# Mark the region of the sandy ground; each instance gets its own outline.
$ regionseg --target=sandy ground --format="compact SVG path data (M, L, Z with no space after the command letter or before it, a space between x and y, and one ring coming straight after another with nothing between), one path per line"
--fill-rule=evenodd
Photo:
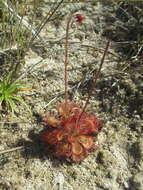
M27 53L25 57L25 64L22 69L22 72L27 72L32 66L33 68L23 79L33 90L22 93L23 96L32 109L33 114L31 117L25 108L19 105L18 110L19 113L15 117L10 114L1 114L0 135L0 151L22 146L22 149L3 154L0 154L0 190L143 190L143 142L142 138L143 122L142 110L143 96L142 74L140 69L132 67L128 70L123 71L119 62L119 55L116 53L111 45L108 55L106 59L99 79L97 83L97 88L93 90L93 95L90 101L89 112L94 113L103 121L103 127L98 137L99 150L93 153L82 162L73 164L60 160L49 155L45 152L45 147L38 139L38 133L44 129L40 120L41 116L48 112L54 112L54 105L63 100L64 83L63 78L64 44L62 39L59 44L55 42L63 38L65 34L65 28L69 12L75 13L80 12L85 15L85 19L82 25L70 35L70 39L69 78L69 89L73 89L69 93L69 98L75 102L84 103L87 92L90 87L90 82L93 78L93 70L98 68L104 47L107 39L101 38L102 26L102 18L99 13L103 7L89 3L81 3L72 5L65 5L60 9L59 13L63 15L62 19L48 24L41 32L41 36L44 41L39 46L39 41Z

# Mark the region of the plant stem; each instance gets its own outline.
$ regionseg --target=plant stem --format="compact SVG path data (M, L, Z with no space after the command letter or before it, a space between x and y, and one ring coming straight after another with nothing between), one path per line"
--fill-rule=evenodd
M68 86L68 80L67 73L68 59L68 48L69 42L68 44L69 30L72 18L73 15L71 15L67 23L66 31L65 44L65 56L64 67L65 65L64 70L64 75L65 89L65 106L67 104L68 98L68 88L67 90Z
M107 41L109 42L107 42L105 50L104 50L102 58L100 64L99 68L96 74L95 78L93 82L95 83L93 83L94 85L94 89L96 86L97 79L98 79L103 65L105 58L106 55L110 44L110 40ZM88 104L89 104L89 100L90 100L92 93L92 89L89 93L85 103L83 107L81 115L80 114L79 120L81 118L82 114L85 110L86 109Z

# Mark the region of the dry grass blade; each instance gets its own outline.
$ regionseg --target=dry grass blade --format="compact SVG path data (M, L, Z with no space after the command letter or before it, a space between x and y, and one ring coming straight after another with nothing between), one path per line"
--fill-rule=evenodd
M44 17L44 19L39 26L36 33L34 37L32 38L30 43L32 43L43 28L46 24L46 23L50 21L51 18L60 6L63 2L65 0L61 0L56 6L52 8L53 9L49 11L46 17L45 19Z
M5 7L15 16L16 16L16 18L20 20L23 25L29 30L30 30L33 36L37 35L35 36L39 38L37 39L40 39L36 31L31 24L29 24L26 20L16 13L16 11L8 5L7 1L2 1Z
M6 150L0 151L0 155L11 152L19 150L24 148L24 146L20 146L18 147L13 148Z

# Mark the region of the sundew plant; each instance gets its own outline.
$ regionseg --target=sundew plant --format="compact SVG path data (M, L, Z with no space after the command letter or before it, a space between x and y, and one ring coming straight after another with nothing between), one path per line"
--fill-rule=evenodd
M83 107L78 103L68 101L68 76L67 72L68 62L68 39L70 27L76 25L81 24L84 18L83 14L75 14L70 16L68 20L66 29L65 46L65 53L64 70L65 92L65 98L64 102L57 105L56 106L58 113L57 115L46 114L43 118L43 121L45 126L45 130L41 136L41 141L43 141L51 147L52 151L51 151L53 155L59 158L64 158L71 162L80 162L86 158L89 154L97 149L97 145L95 144L95 140L94 136L96 136L99 132L102 127L102 123L96 116L93 112L93 114L86 113L86 108L89 102L91 96L90 92L88 96L84 106ZM108 41L100 64L99 69L96 74L94 82L94 87L99 76L109 45L109 41Z

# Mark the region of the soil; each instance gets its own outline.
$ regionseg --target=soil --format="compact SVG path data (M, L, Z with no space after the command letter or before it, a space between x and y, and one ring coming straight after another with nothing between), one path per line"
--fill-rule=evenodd
M93 89L93 93L88 108L88 112L96 114L98 118L102 121L103 127L97 138L99 149L90 155L80 163L69 163L49 155L45 149L45 145L39 141L39 135L43 128L41 120L42 116L46 113L55 112L54 106L58 103L64 101L63 90L64 92L64 40L66 23L70 13L81 13L86 16L84 22L76 29L71 29L70 39L68 75L69 83L69 100L80 103L84 103L92 81L94 76L94 71L97 70L107 41L102 35L102 23L104 22L101 13L105 8L99 3L79 3L75 4L66 4L59 9L60 19L47 23L40 34L42 41L37 40L31 49L25 54L25 63L22 68L23 79L33 90L20 93L32 110L32 117L29 113L22 105L18 105L17 115L2 113L0 125L0 151L22 146L21 149L5 153L0 153L0 190L143 190L143 141L142 137L143 127L143 89L142 80L143 74L141 71L143 65L129 65L127 68L123 67L125 63L121 61L122 55L117 53L115 48L115 42L112 42L95 89ZM42 8L44 14L45 8Z

